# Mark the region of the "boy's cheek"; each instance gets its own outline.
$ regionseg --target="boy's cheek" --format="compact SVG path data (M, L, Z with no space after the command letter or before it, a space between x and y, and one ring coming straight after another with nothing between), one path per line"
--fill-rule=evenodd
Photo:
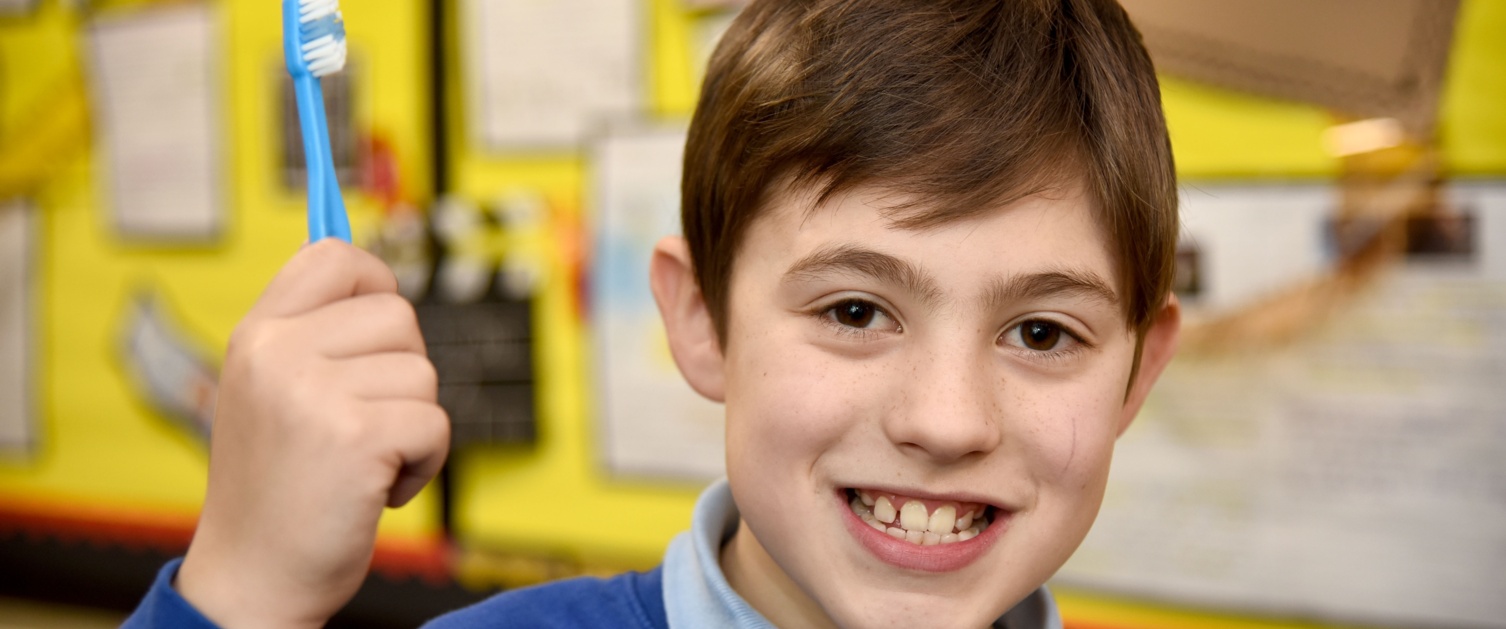
M1117 405L1113 399L1087 387L1067 387L1027 400L1017 399L1008 404L1016 409L1015 417L1006 417L1006 441L1016 441L1005 447L1033 461L1032 467L1039 480L1055 485L1080 489L1101 483L1109 464L1118 426Z
M1061 470L1064 475L1071 476L1106 458L1111 450L1114 435L1112 418L1101 413L1085 412L1063 413L1056 417L1042 419L1043 428L1039 432L1040 437L1034 450L1054 464L1053 468Z
M762 415L808 422L819 417L840 416L842 410L872 404L885 388L886 377L882 365L858 364L841 360L813 348L781 340L766 340L761 348L736 355L730 363L727 379L729 413L737 407L753 410Z
M779 448L785 453L818 451L841 439L843 433L854 424L876 414L875 391L861 378L842 377L818 370L783 369L762 371L744 377L737 375L730 379L726 402L729 435L736 435L730 445L759 444Z

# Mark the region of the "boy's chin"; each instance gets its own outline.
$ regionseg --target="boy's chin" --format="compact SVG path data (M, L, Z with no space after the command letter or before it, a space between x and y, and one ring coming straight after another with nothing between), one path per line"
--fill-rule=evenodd
M988 627L1020 601L1034 593L1044 579L1054 570L1045 565L1051 559L1012 551L1008 541L965 567L949 572L895 571L894 567L870 555L850 563L838 560L815 564L800 562L796 569L809 570L799 580L837 626L847 628L890 627L897 629L911 629L919 627ZM1014 560L1003 561L1006 556Z
M940 595L875 589L864 592L847 592L827 606L827 610L837 626L851 629L864 628L882 628L907 629L926 627L982 628L989 626L1012 607L1013 603L1004 606L1000 602L1014 600L1001 596L983 596L981 591Z

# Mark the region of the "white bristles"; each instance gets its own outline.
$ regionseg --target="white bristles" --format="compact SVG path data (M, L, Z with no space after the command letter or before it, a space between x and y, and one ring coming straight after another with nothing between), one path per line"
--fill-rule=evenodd
M300 19L300 23L307 23L338 11L338 0L300 0L299 11Z
M310 74L316 77L322 77L339 71L343 68L346 61L347 49L342 39L338 44L331 44L319 50L305 54L305 61L308 65Z
M316 77L328 76L343 69L347 53L342 17L338 9L338 0L298 0L300 37L313 37L299 46L303 64L307 66L309 73Z
M313 51L322 47L326 47L334 42L335 38L333 35L325 35L310 42L303 44L301 48L304 54L305 58L309 58L314 54Z

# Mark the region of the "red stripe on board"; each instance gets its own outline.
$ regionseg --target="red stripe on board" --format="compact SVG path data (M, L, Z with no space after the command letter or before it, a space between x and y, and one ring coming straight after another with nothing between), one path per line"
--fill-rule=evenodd
M1063 618L1063 629L1137 629L1129 625L1113 625L1079 621L1075 621Z
M7 497L0 500L0 537L13 536L134 549L151 549L171 556L185 553L192 538L197 519L197 515L171 514L124 508L99 508L34 500L20 501ZM448 545L442 538L414 539L378 538L370 567L390 579L419 578L436 587L451 582L451 553Z

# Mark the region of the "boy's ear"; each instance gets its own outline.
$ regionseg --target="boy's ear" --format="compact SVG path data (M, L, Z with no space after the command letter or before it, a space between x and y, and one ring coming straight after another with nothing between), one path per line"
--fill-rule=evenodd
M671 352L680 372L693 389L703 396L715 402L724 402L723 355L716 328L695 278L687 243L681 236L666 236L657 243L650 263L650 283L666 332Z
M1134 381L1130 386L1122 412L1118 432L1122 435L1138 412L1155 383L1176 352L1179 344L1181 316L1179 300L1172 293L1156 315L1142 342L1139 368Z

